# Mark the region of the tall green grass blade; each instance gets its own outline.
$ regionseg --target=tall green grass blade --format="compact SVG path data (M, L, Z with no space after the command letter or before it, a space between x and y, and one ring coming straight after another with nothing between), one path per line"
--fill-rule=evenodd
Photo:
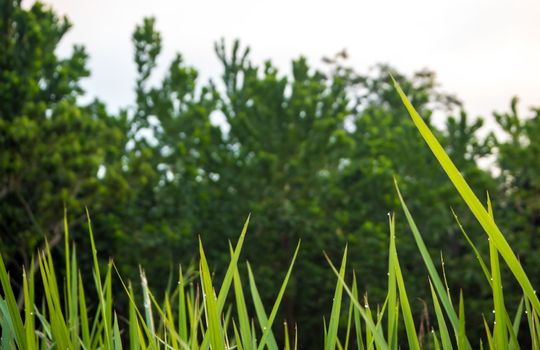
M459 171L446 153L429 128L412 105L398 83L394 79L394 85L413 121L422 136L453 184L464 200L488 236L492 241L521 286L524 292L530 300L534 310L538 313L540 312L540 302L530 281L521 264L506 240L504 236L477 197L471 189Z
M448 286L445 279L444 285L440 277L430 256L426 246L414 220L407 206L399 189L396 179L394 177L394 182L397 193L403 210L416 243L428 272L433 285L439 296L441 302L444 308L457 337L459 330L459 320L451 300ZM465 349L469 349L470 347L468 340L467 340Z
M250 326L250 322L245 301L244 292L243 294L242 284L238 270L236 268L233 279L235 295L238 317L240 328L240 332L243 348L247 350L252 350L252 336ZM237 340L240 341L240 338Z
M186 342L188 342L188 321L189 323L186 306L185 283L181 265L179 268L179 276L178 289L179 293L178 302L179 302L178 309L178 327L180 338Z
M493 350L497 349L497 348L494 341L493 340L492 334L490 330L489 326L484 316L483 320L486 333L486 337L488 341L489 348L490 350L493 349Z
M268 322L266 324L263 328L263 333L259 344L256 350L261 350L264 348L275 318L277 314L279 306L281 303L282 298L285 292L286 287L294 266L295 261L300 247L301 242L299 241L294 254L288 270L281 287L277 297L276 298L274 305L268 318Z
M331 315L329 322L327 337L325 344L325 350L334 350L336 346L338 331L341 307L341 303L343 287L339 280L337 281L335 290L334 295L332 308ZM347 248L346 246L343 255L342 262L339 273L342 280L344 280L345 276L346 263L347 259Z
M91 221L89 212L87 207L86 209L87 219L89 235L90 239L94 268L94 278L96 286L98 292L99 302L103 319L105 342L109 349L113 347L112 336L111 332L112 328L112 320L107 316L111 313L108 311L109 307L106 303L106 299L102 282L97 254L97 250L95 244Z
M508 349L508 336L506 331L507 327L506 322L506 309L504 305L504 298L503 294L498 253L497 249L490 238L488 238L489 242L489 246L492 282L491 284L493 297L495 317L494 334L495 343L498 349ZM487 198L488 215L494 220L494 217L491 202L488 193Z
M359 310L355 307L353 308L354 318L354 322L356 338L356 342L359 350L364 350L364 344L362 328L361 321L361 315ZM357 274L353 273L353 279L352 290L351 294L352 294L350 302L353 307L354 305L353 299L358 301L358 289L356 279L356 275Z
M463 294L461 290L460 292L459 309L459 327L457 341L458 345L458 349L464 349L467 345L466 331L465 324L466 324L465 319L465 314L464 303Z
M442 348L445 350L452 350L453 348L449 333L443 313L435 290L431 281L429 281L435 311L439 328L439 331L441 336Z
M343 285L344 290L346 291L349 296L355 307L359 312L366 324L366 329L369 329L369 332L373 333L374 340L378 347L383 350L389 350L388 344L387 344L381 331L377 327L373 321L369 308L366 301L366 310L362 307L349 288L344 280L340 276L338 271L325 253L325 257L335 274ZM367 344L367 337L366 342Z
M249 263L247 263L248 274L251 294L258 321L262 330L268 323L268 319L256 285L255 279ZM270 328L266 343L270 349L278 349L277 343L274 336ZM253 338L255 334L252 330Z
M24 349L27 347L26 338L23 323L13 291L10 282L10 277L6 269L3 259L0 254L0 281L3 291L3 296L5 303L4 322L10 322L13 336L15 342L19 348Z
M202 244L202 243L199 239L200 264L201 282L203 291L206 319L208 329L210 336L210 342L213 350L224 350L223 332L221 325L220 314L218 310L217 301L211 279L211 276L206 258Z
M398 346L398 320L397 315L399 308L397 295L396 276L395 264L395 256L392 251L392 244L389 244L388 265L389 266L388 273L388 291L387 295L388 301L387 330L387 337L390 348L397 350ZM389 216L389 226L393 227L393 217ZM391 237L391 241L395 238Z
M393 214L390 217L390 253L392 258L389 260L392 264L389 269L395 269L395 276L400 297L401 310L402 310L409 347L415 350L420 350L420 345L417 336L417 334L407 294L400 266L395 243L395 220Z

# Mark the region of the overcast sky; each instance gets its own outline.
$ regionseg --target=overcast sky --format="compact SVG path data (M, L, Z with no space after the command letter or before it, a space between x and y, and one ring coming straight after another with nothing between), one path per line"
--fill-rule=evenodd
M507 110L511 96L520 96L523 112L530 106L540 106L540 0L475 0L339 1L286 1L228 0L224 1L140 0L46 0L59 14L67 15L74 26L61 45L60 53L67 53L74 43L85 45L90 55L90 68L93 75L84 83L88 94L103 99L114 109L132 103L135 72L130 37L135 26L145 16L156 16L158 28L163 34L163 53L159 61L162 71L176 52L181 52L188 64L195 66L203 79L220 76L221 68L213 51L213 43L222 37L229 41L237 38L252 47L252 57L256 63L269 58L285 72L289 72L290 59L306 55L311 63L319 65L323 56L329 56L346 47L350 55L349 64L364 72L375 63L388 62L407 74L425 67L436 71L443 90L458 95L472 115L489 115L494 110Z

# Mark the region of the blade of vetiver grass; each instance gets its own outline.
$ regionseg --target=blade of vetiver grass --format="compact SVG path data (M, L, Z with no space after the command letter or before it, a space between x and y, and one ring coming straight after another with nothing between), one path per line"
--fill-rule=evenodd
M356 336L356 340L358 347L359 350L364 350L364 343L363 338L362 329L359 310L357 308L353 308L354 316L354 323ZM354 302L353 302L352 298L358 300L358 291L356 279L356 275L353 271L352 297L350 301L351 305L354 306Z
M179 270L179 277L178 288L179 292L178 301L179 302L178 309L178 328L180 337L185 341L188 342L188 318L186 308L186 303L185 288L184 277L182 272L182 268L180 265Z
M380 349L385 350L389 350L388 344L386 342L382 333L373 322L372 318L368 316L366 310L359 304L358 300L354 296L344 280L340 276L338 271L333 264L326 254L324 256L332 269L334 273L338 278L342 284L344 289L349 296L355 307L366 322L367 327L373 334L375 342Z
M447 314L456 336L457 337L459 330L459 320L449 295L448 288L443 283L430 256L426 246L414 220L408 208L400 191L396 179L394 178L395 187L403 210L416 243L429 274L431 280L439 296L441 302ZM467 339L466 343L468 348L470 348L470 344Z
M26 348L26 336L23 323L13 291L10 282L10 277L6 269L2 256L0 254L0 281L3 291L3 296L7 310L4 316L5 320L10 319L12 326L14 339L18 347L23 349Z
M82 277L79 270L78 275L78 282L79 286L78 291L78 298L80 313L80 319L82 342L83 346L87 349L89 349L91 345L90 336L88 317L83 284Z
M453 215L463 236L465 237L470 246L473 250L478 261L490 286L491 289L493 286L491 274L484 262L483 259L478 250L463 227L459 219L453 209L451 209ZM510 342L509 347L512 348L519 349L519 345L516 338L515 331L512 327L512 323L510 320L507 310L504 310L506 321L506 326L508 329L510 337Z
M217 302L214 289L212 284L210 272L204 251L201 240L199 238L200 265L201 282L203 293L207 326L210 336L210 342L213 350L224 350L223 331L221 328L220 312L218 310Z
M517 339L517 337L519 330L523 313L524 308L523 303L524 305L524 298L522 298L519 303L518 308L514 317L514 320L512 324L513 332L513 337ZM514 342L510 345L510 349L516 348L519 349L519 347L515 347ZM519 344L516 340L515 344L519 345Z
M530 281L522 266L501 231L489 215L486 210L449 157L424 121L412 105L399 85L392 77L393 82L396 89L417 128L453 184L487 234L493 242L525 293L530 300L536 312L540 312L540 302Z
M395 244L395 219L393 215L390 215L390 254L392 255L392 259L388 260L394 265L389 267L389 269L395 269L395 276L400 297L401 310L402 310L409 347L415 350L420 350L420 345L418 341L417 334L413 319L403 278Z
M274 305L268 318L268 322L263 328L263 333L259 344L256 350L261 350L265 347L267 338L268 338L271 329L283 296L293 268L299 249L300 249L301 241L299 241L294 254L283 282L277 297L276 298Z
M233 329L235 337L236 346L238 349L239 350L243 350L243 348L241 338L237 328L236 324L233 319Z
M451 210L455 220L457 223L461 233L466 239L470 246L473 250L478 261L491 288L492 281L491 280L491 274L488 269L482 257L474 244L464 229L459 219L453 209L451 207Z
M431 333L433 337L434 346L435 350L440 350L440 346L438 338L434 330L432 329Z
M457 341L458 345L458 349L464 349L467 345L466 331L465 324L465 317L464 300L462 291L460 291L459 310L459 328Z
M59 298L52 258L50 258L50 252L46 243L46 253L41 252L38 256L39 268L41 274L45 297L46 303L49 313L52 339L61 348L70 348L69 332L62 313L62 305Z
M492 290L495 316L494 331L494 341L498 349L508 349L508 337L506 331L506 309L504 305L504 300L498 255L497 249L490 238L489 243L490 262L491 268ZM488 214L493 220L493 214L489 194L487 198L488 210Z
M325 350L334 350L336 346L341 306L342 292L343 288L341 283L337 281L335 290L334 295L332 308L331 312L331 316L329 321L327 337L325 344ZM339 273L343 280L345 276L346 263L347 259L347 248L346 246L343 255L342 262Z
M350 302L347 316L347 325L345 339L344 350L348 350L349 341L350 339L350 335L352 324L353 309L353 305L352 302Z
M485 318L486 317L483 317L484 325L486 333L486 338L487 336L488 343L490 350L494 350L497 349L495 344L488 324Z
M112 320L107 317L109 313L105 298L103 285L102 284L101 277L97 255L97 250L95 245L91 222L90 215L87 207L86 209L87 219L89 236L91 245L93 262L94 266L94 278L99 298L99 305L102 310L102 314L104 326L105 337L105 341L109 349L113 347L111 331L112 327Z
M130 301L129 306L129 340L130 350L139 350L141 346L140 345L139 334L137 329L138 327L138 321L137 316L134 305ZM128 287L132 295L133 293L131 283L129 282Z
M251 214L249 214L245 222L233 255L227 269L220 289L217 298L217 307L218 315L220 315L223 309L225 302L227 296L231 285L234 273L242 247L249 223ZM210 335L207 331L203 338L203 341L201 345L201 349L206 350L210 343Z
M36 348L35 323L35 319L33 310L34 306L34 274L31 274L28 278L26 274L26 270L23 266L23 287L24 305L25 321L24 325L26 336L26 344L28 349L32 350ZM33 260L31 265L33 267Z
M175 324L171 306L170 301L170 297L168 292L166 292L165 297L164 305L164 309L165 316L162 322L165 326L164 334L166 334L167 329L173 328L170 331L176 336L166 337L171 340L169 345L174 349L178 349L177 337L180 337L176 329L174 324Z
M113 262L111 267L113 267L122 285L131 305L135 311L141 322L141 324L146 336L149 340L149 347L156 350L156 346L152 337L149 329L145 321L145 317L142 315L135 302L133 294L132 289L127 287L118 270L115 264ZM139 328L138 333L141 333L139 336L140 345L143 349L146 348L144 337L141 330ZM102 309L99 307L98 312Z
M268 319L262 302L257 288L254 276L249 263L246 263L247 267L249 280L250 290L258 321L262 330L268 322ZM266 341L268 346L271 350L278 349L277 343L271 329ZM255 337L255 333L256 332L252 331L253 338Z
M247 350L252 350L252 336L250 327L250 323L246 304L239 272L237 267L234 273L233 280L235 296L236 303L239 323L240 327L240 331L241 339L239 337L238 341L242 341L243 348ZM232 247L230 244L231 255L233 254Z
M439 331L441 335L441 339L443 350L452 350L453 348L444 316L438 300L437 294L432 284L431 280L429 280L430 287L435 311L439 328Z
M389 345L391 349L397 350L398 346L398 340L397 338L398 334L397 309L399 308L397 300L396 272L393 267L395 264L394 260L395 256L392 252L392 244L389 244L388 271L388 299L389 307L388 305L387 326L387 337ZM390 215L389 217L389 224L392 225Z
M284 344L284 349L286 350L290 350L289 332L287 325L287 323L285 320L284 325L284 339L285 337Z

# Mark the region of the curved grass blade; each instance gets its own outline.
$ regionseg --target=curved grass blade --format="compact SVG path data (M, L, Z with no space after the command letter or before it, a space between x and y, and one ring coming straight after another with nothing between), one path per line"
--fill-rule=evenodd
M470 209L473 214L481 225L488 236L491 239L525 293L530 300L534 310L540 314L540 302L530 281L521 264L503 235L495 223L454 164L444 150L429 128L412 105L399 85L392 77L395 87L402 101L405 106L418 130L455 187Z
M257 350L262 350L264 347L271 328L276 315L283 296L289 279L297 256L300 246L301 242L299 241L288 270L277 297L267 323L263 329L263 333L259 344Z
M342 292L343 290L342 284L338 281L336 284L336 288L334 294L333 303L330 320L329 321L327 337L325 344L325 350L334 350L336 346L338 330L341 307ZM346 246L343 255L341 267L339 273L342 280L345 276L346 263L347 259L347 248Z

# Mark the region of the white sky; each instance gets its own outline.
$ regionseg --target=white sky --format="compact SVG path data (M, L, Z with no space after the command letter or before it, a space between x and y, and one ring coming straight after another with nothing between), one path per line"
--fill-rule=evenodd
M425 67L436 70L443 90L457 95L464 101L466 110L473 115L490 115L493 110L507 111L511 96L520 96L522 111L531 106L540 106L540 1L524 0L416 0L398 1L378 0L290 1L228 0L224 1L144 0L46 0L58 13L67 15L74 25L60 48L60 53L66 53L74 43L84 44L90 55L90 68L93 75L84 83L88 94L105 100L113 110L132 103L135 74L131 36L135 26L145 16L154 15L163 37L163 53L160 59L161 71L167 66L175 52L181 52L187 63L196 67L204 80L220 76L221 67L213 51L213 43L223 36L229 43L235 38L252 47L252 57L257 63L269 58L288 74L291 59L303 54L315 65L320 65L322 56L329 56L344 48L350 53L350 65L364 72L375 63L388 62L407 74Z

